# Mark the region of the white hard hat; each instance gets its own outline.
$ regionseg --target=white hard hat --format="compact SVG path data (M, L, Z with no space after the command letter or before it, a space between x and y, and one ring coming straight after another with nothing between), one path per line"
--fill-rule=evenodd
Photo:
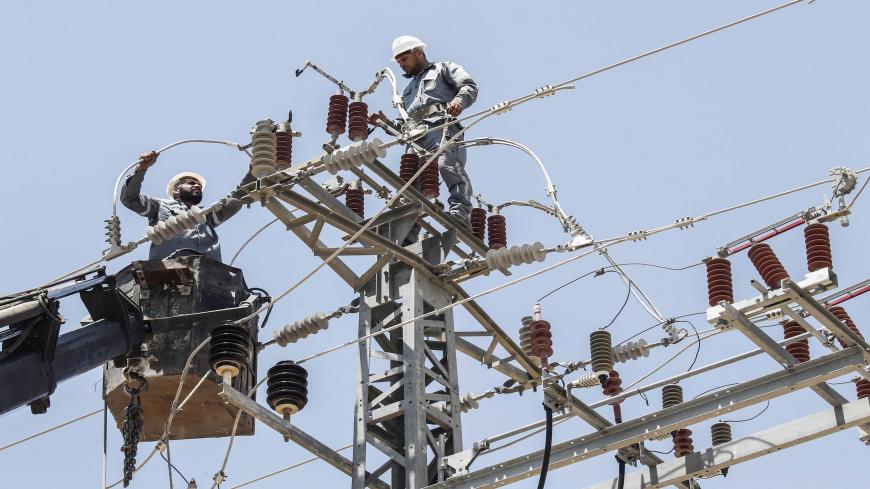
M181 172L170 179L167 185L167 194L169 198L174 198L173 193L174 189L182 179L187 178L193 178L197 180L200 184L201 187L204 191L206 184L206 179L202 175L192 172Z
M412 36L404 35L396 38L392 44L392 54L393 58L407 51L417 48L425 49L427 45L419 39Z

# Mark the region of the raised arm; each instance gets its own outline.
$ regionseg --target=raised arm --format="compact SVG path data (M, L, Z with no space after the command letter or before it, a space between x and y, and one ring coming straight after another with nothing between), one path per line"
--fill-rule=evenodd
M147 169L155 163L157 158L157 153L152 151L148 153L143 153L140 157L140 162L137 166L134 171L126 180L121 190L121 194L120 198L123 205L132 211L147 218L150 224L156 222L158 218L159 203L147 196L140 194L141 190L141 186Z

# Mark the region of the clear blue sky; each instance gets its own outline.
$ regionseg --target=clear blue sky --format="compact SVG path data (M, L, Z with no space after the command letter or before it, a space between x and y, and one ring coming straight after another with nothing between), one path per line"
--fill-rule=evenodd
M115 177L137 154L187 137L247 141L249 128L260 118L282 119L290 107L303 137L294 141L294 161L318 156L323 141L327 100L335 88L311 71L296 79L292 72L310 58L355 87L366 87L378 69L391 65L389 47L394 36L413 33L426 41L431 60L449 59L465 66L481 87L477 110L778 4L773 1L471 2L433 4L324 2L315 6L298 2L5 2L0 9L0 137L4 239L0 243L0 292L9 293L30 287L96 259L104 247L102 221L111 214L110 198ZM656 226L824 178L832 166L867 167L868 137L867 1L820 1L796 6L702 40L580 82L575 90L528 104L472 128L468 137L493 136L518 140L538 153L554 177L563 204L595 237L607 237ZM727 479L704 480L703 487L859 487L867 451L852 429L733 468ZM0 454L3 487L99 487L103 420L97 416ZM613 250L615 259L681 266L695 263L731 239L822 201L829 189L822 187ZM553 325L557 359L588 358L587 333L610 320L625 296L625 286L610 274L583 280L543 301L544 315ZM310 363L310 403L293 422L333 447L351 443L355 352L344 350ZM530 159L506 147L470 149L468 169L476 190L492 201L546 199L543 181ZM296 238L273 226L238 258L248 283L278 293L319 263ZM145 191L160 195L168 177L182 170L200 171L210 179L205 201L214 201L234 186L248 167L242 155L221 146L190 145L165 153L146 177ZM98 369L59 386L47 415L32 416L27 408L0 417L0 446L101 406ZM226 488L310 456L261 425L256 436L238 440L228 467ZM670 272L635 267L629 270L668 317L705 310L706 295L703 271ZM563 282L605 263L592 256L480 302L512 334L537 297ZM465 444L541 418L540 393L486 400L463 420ZM276 307L268 330L319 310L329 311L353 298L351 292L327 268ZM866 200L858 204L850 227L831 226L835 266L843 286L868 278ZM227 440L174 442L173 459L184 474L207 486L222 460ZM737 437L827 408L819 399L805 392L777 399L759 419L733 426ZM335 321L327 331L288 349L268 349L259 360L263 368L281 359L298 358L350 339L356 332L355 316ZM509 242L565 242L558 225L537 212L509 209ZM321 461L249 487L346 487L350 480ZM551 472L547 487L581 487L616 475L611 456ZM715 386L776 371L775 361L764 358L683 383L688 398ZM253 206L219 229L226 259L272 215ZM752 348L747 339L731 332L703 343L699 365ZM802 235L798 230L771 242L793 277L805 272ZM461 392L480 392L504 380L462 357L460 377ZM620 340L655 322L633 300L611 329ZM618 368L631 382L676 352L674 348L654 350L650 358ZM744 254L734 258L736 295L748 298L755 273ZM167 486L166 466L157 458L132 482L138 488ZM110 425L109 479L115 481L121 473L120 436ZM480 459L477 468L543 445L541 437ZM125 240L141 238L146 223L125 208L121 212ZM864 297L846 304L859 327L870 334L870 309ZM74 297L61 306L68 332L86 312ZM556 442L591 431L582 421L572 420L557 427ZM655 394L650 408L634 398L623 407L627 419L660 407ZM688 368L691 350L653 377L662 378ZM386 83L368 103L391 114ZM474 292L507 280L496 274L467 285ZM696 426L696 447L709 447L708 423ZM147 256L144 248L110 265L110 271ZM476 328L465 312L457 312L457 330ZM589 403L601 398L597 389L577 393ZM397 168L399 152L394 149L385 161ZM657 328L643 337L655 341L664 334ZM837 386L851 400L853 385ZM513 487L534 488L534 479ZM369 198L370 213L380 205Z

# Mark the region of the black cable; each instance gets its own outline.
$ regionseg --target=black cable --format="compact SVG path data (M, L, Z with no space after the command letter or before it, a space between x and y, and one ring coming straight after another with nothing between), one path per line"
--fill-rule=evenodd
M185 483L189 485L189 481L185 477L175 466L175 465L170 462L169 461L163 453L158 451L163 459L166 460L170 467L175 470L178 475L185 481Z
M732 423L736 423L749 421L757 418L765 412L770 406L770 401L768 400L765 407L758 413L752 417L740 420L723 420L722 422Z
M613 347L619 346L642 334L643 334L663 324L668 321L662 321L657 323L639 332L634 335L627 338ZM705 315L707 312L699 312L697 313L693 313L676 316L670 319L674 320L687 317L698 315Z
M537 302L541 302L545 298L561 289L595 273L600 274L604 272L604 270L616 267L631 266L645 266L662 269L673 271L680 271L703 265L703 262L701 262L686 266L677 268L664 266L641 262L631 262L629 263L621 263L614 265L610 265L588 272L577 277L549 292L537 300Z
M624 485L626 468L626 464L617 454L616 457L618 464L618 480L617 489L624 489Z
M544 407L546 415L546 429L544 453L540 475L537 489L544 489L549 464L552 441L552 434L553 422L552 409L544 403Z
M700 353L702 340L697 329L691 321L685 320L677 320L674 322L682 323L686 323L690 325L694 332L697 339L697 349L694 358L692 362L687 370L688 373L693 368L697 361Z
M627 290L625 299L623 303L619 309L616 314L607 325L600 329L605 330L611 326L618 318L624 310L630 298L631 294L632 286L630 281L626 282ZM612 272L608 271L607 273L618 273L616 272Z
M565 287L574 283L584 278L597 272L599 270L594 270L584 274L564 284L563 284L549 292L537 300L536 302L540 303L544 299L549 296Z
M262 292L263 296L272 298L268 291L259 287L249 287L247 290L250 292ZM264 329L268 321L273 308L271 304L267 309L267 311L263 321L260 326L260 329Z

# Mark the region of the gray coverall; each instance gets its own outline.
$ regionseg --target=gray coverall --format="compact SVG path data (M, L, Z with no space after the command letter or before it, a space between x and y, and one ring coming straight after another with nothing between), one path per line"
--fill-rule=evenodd
M422 72L414 76L404 75L411 80L402 95L405 107L412 121L424 125L429 128L443 124L446 120L446 105L455 99L461 101L464 110L473 104L477 97L478 90L475 82L460 65L448 61L429 64ZM449 191L448 201L450 213L467 222L471 207L472 185L465 170L466 156L466 149L454 145L441 154L438 161L441 176ZM443 131L439 130L427 134L415 142L429 151L436 151L442 139ZM461 128L457 123L448 128L447 139L453 137ZM464 140L461 135L457 142Z
M221 254L219 241L215 228L237 213L243 204L237 200L232 200L217 211L208 215L206 222L186 231L182 234L157 245L151 244L149 254L149 260L160 260L181 249L191 249L217 261L221 261ZM172 199L158 199L139 194L146 170L136 169L126 180L121 191L121 201L125 207L147 218L150 226L186 211L188 207L183 202ZM242 185L248 183L255 179L248 173L242 181Z

